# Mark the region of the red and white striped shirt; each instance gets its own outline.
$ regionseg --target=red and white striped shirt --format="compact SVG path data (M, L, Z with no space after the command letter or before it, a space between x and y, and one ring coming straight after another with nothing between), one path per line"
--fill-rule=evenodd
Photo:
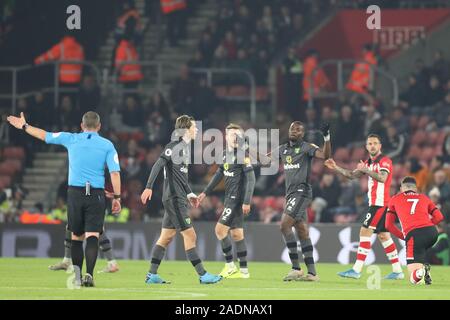
M369 159L365 161L365 164L368 169L377 173L379 173L382 171L386 171L388 174L387 180L383 183L376 180L369 176L368 179L368 192L369 206L387 206L389 202L390 198L390 189L392 178L392 173L393 169L392 160L388 157L381 154L374 159Z

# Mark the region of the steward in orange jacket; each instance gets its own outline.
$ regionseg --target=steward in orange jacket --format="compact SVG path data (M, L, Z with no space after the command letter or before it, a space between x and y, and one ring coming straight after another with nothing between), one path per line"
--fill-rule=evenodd
M115 61L115 67L119 69L119 82L126 83L137 82L143 79L143 76L140 64L135 62L139 62L139 57L136 49L132 41L126 39L122 39L120 43L116 50ZM127 62L132 62L134 63L127 64Z
M304 61L303 68L303 98L305 101L309 100L310 93L310 89L311 85L312 85L314 94L316 94L328 86L329 86L329 81L325 73L321 67L315 71L315 74L312 80L312 84L310 82L310 78L318 65L318 52L315 50L311 50L308 55Z
M186 7L186 1L184 0L160 0L161 6L161 8L164 14L168 14L175 11L185 9Z
M370 70L371 66L377 66L377 61L375 55L373 51L371 51L369 47L365 46L363 49L363 59L364 61L356 63L352 72L349 80L346 87L350 90L363 94L368 93L369 89L370 81Z
M83 48L76 40L73 36L64 36L62 40L51 48L51 49L37 57L34 62L36 64L40 64L49 61L54 61L73 60L84 61L84 52ZM59 75L59 79L61 83L68 84L79 84L81 80L81 77L83 65L81 64L60 64Z

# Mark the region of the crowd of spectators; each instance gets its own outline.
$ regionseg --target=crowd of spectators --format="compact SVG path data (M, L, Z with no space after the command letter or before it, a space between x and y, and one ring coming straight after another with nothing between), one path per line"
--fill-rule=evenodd
M175 119L179 114L188 113L210 126L224 128L225 122L211 123L211 117L217 104L215 92L208 86L204 77L199 77L190 69L208 67L233 67L246 69L253 72L259 85L267 85L267 66L279 47L286 47L292 37L304 28L304 12L320 13L320 8L326 1L240 1L226 1L217 16L202 33L195 56L180 70L180 76L173 82L169 97L156 90L148 102L137 95L126 95L119 111L122 119L119 126L111 126L103 135L113 141L119 151L123 183L123 202L131 221L145 221L162 217L162 175L158 178L153 199L146 207L141 204L140 197L150 171L170 137ZM389 109L376 98L342 97L333 101L327 101L317 108L307 109L303 118L307 131L306 140L319 144L323 143L315 130L323 121L331 124L333 154L337 162L349 168L354 167L356 162L366 157L364 150L364 138L369 133L377 133L382 137L384 153L393 158L396 174L390 194L397 192L400 174L413 174L419 182L421 191L426 193L447 212L450 207L449 167L450 163L450 99L449 62L440 52L436 52L433 64L427 66L419 59L402 93L399 105ZM367 179L351 181L325 171L321 160L315 160L312 170L314 200L308 210L309 221L342 223L354 221L365 211ZM57 113L46 112L50 104L47 97L40 91L30 98L18 100L18 110L26 113L30 122L48 130L79 131L80 118L85 111L99 105L100 91L91 75L87 74L83 78L79 92L73 95L62 95ZM276 222L280 220L284 204L284 175L281 171L274 176L261 176L257 168L257 181L249 221ZM200 208L191 210L193 220L216 220L223 210L222 183ZM190 179L196 192L200 192L212 176L216 166L194 165L190 168ZM17 130L11 138L14 144L23 146L32 153L38 145ZM7 201L17 207L25 192L19 187L0 197L0 203ZM281 138L285 139L290 120L288 115L279 113L276 125L281 131ZM427 137L435 137L432 150L427 159L413 148L431 147ZM64 182L53 210L64 211ZM221 80L228 84L240 81L229 77ZM416 137L418 132L425 132L425 138L421 140ZM243 122L244 127L251 126Z

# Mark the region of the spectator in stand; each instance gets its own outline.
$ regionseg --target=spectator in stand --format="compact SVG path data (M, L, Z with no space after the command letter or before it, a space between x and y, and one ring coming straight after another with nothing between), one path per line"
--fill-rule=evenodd
M59 112L55 113L56 119L55 123L56 123L60 131L78 131L80 123L79 122L79 118L74 106L72 99L69 95L62 96Z
M323 198L327 203L327 208L322 212L320 222L333 222L334 220L331 209L335 208L339 206L339 198L341 194L341 189L340 185L334 175L325 172L320 182L313 187L313 191L314 197Z
M215 91L210 87L208 85L205 77L201 77L199 80L199 84L194 98L193 109L192 114L195 119L203 120L201 121L207 122L210 114L214 112L216 105L216 98Z
M160 113L166 120L170 120L172 116L171 113L171 109L167 102L166 101L161 91L155 91L152 95L148 106L145 111L149 113L155 112L155 111Z
M29 121L38 127L50 129L52 125L52 117L47 115L49 113L53 113L54 108L51 108L51 104L45 99L44 93L39 91L34 94L31 100L31 105L29 113Z
M197 50L194 55L194 57L187 62L188 67L192 69L193 68L207 68L208 66L208 65L201 51L199 50Z
M195 96L196 89L197 87L195 82L190 76L189 69L187 65L183 65L180 70L180 77L175 80L170 90L170 95L171 101L174 107L174 111L180 114L188 114L192 113Z
M417 158L412 157L407 161L406 165L406 169L409 171L408 176L413 176L416 180L416 184L419 191L420 192L424 192L427 185L428 176L429 172L428 169L420 164Z
M438 170L434 172L433 182L431 185L429 190L433 189L435 187L439 190L440 194L440 198L442 199L442 204L446 206L449 206L450 202L450 185L448 177L445 171L443 170Z
M123 174L126 180L137 178L141 168L145 156L143 152L138 145L137 141L133 139L128 141L127 150L124 154L120 156L120 162Z
M303 64L304 73L303 80L303 100L308 101L310 97L310 91L311 87L314 94L318 93L329 87L330 83L322 68L316 69L319 63L319 53L316 49L312 49L308 51L308 52ZM315 74L313 78L313 72L315 69Z
M347 147L349 143L357 141L361 138L361 122L357 118L354 113L352 109L349 105L344 105L341 109L336 131L335 138L333 145L337 147Z
M285 104L286 111L288 112L293 119L297 117L302 118L305 116L300 111L304 109L300 107L302 93L301 92L301 83L303 75L303 67L301 62L297 55L295 47L290 47L288 50L288 54L284 60L281 69L283 76L283 81Z
M408 86L407 90L400 95L400 102L399 107L405 110L409 110L409 108L418 106L422 106L424 103L423 99L425 87L419 84L415 75L411 74L408 78Z
M292 26L293 22L290 10L288 6L286 5L282 5L280 11L280 15L278 19L278 35L281 40L281 44L285 45L289 43L289 42L293 36L294 35Z
M254 74L256 85L259 86L267 86L269 72L268 67L270 63L268 58L267 51L263 49L261 49L258 53L257 57L251 59L251 69L253 76Z
M399 134L406 134L410 131L409 124L409 120L405 115L402 109L400 108L395 108L392 113L390 117L391 122L394 127Z
M386 130L387 134L386 140L383 144L383 149L386 156L390 158L396 163L403 155L405 150L406 143L406 139L405 134L397 132L397 127L393 126L394 125L389 125Z
M307 132L312 130L316 130L318 128L318 124L319 120L317 117L316 109L312 108L307 108L306 111L306 119L304 123L305 125L305 131Z
M446 60L445 60L443 52L441 50L437 50L434 54L433 61L434 59L433 64L431 68L431 72L435 74L438 78L441 83L443 83L450 79L450 63Z
M211 63L213 58L214 50L215 46L211 36L211 33L208 31L203 31L201 39L198 45L198 50L201 54L205 61L205 63L208 67Z
M172 47L177 46L179 41L184 38L185 38L186 34L187 8L187 4L185 0L160 0L161 4L162 11L166 17L167 21L167 37L169 41L169 45Z
M83 62L85 58L83 47L76 39L73 32L68 32L59 43L56 44L50 49L33 60L35 64L41 64L50 61L54 61L75 60ZM64 63L59 65L59 80L61 86L71 87L78 86L81 80L83 65L81 64L70 64Z
M235 36L233 32L231 31L227 31L225 35L225 39L223 40L221 45L225 50L226 57L229 61L230 60L236 59L237 55L237 46Z
M445 169L444 166L445 162L444 161L444 157L439 155L434 157L433 158L430 164L428 173L426 187L423 189L428 191L433 183L434 177L434 173L439 170L444 170L449 178L450 178L450 170Z
M371 68L376 67L377 63L377 59L374 51L371 45L365 44L362 49L362 58L363 62L357 62L350 76L349 82L347 83L346 88L350 90L358 93L365 94L369 93L371 83L373 83L374 79L371 79L371 75L375 73L371 73Z
M337 130L337 125L338 119L336 114L331 107L332 106L326 105L322 107L321 114L321 122L324 122L329 124L330 126L330 131L332 132L336 132Z
M436 104L432 112L434 118L439 128L443 128L447 124L447 120L450 115L450 89L445 96L444 100Z
M146 137L146 141L148 141L150 146L154 146L155 145L164 143L170 139L169 118L163 116L161 112L157 110L154 110L148 114L146 121L145 129Z
M80 116L76 118L81 118L85 113L91 110L95 112L100 105L101 95L100 88L96 82L95 78L92 74L88 74L83 77L81 85L79 90L78 97L78 112Z
M444 99L445 93L440 83L439 79L436 75L432 75L430 78L429 82L429 86L425 92L424 100L426 101L427 106L432 106L439 102L440 101Z
M145 119L144 112L143 108L134 96L128 96L125 100L125 105L121 112L123 124L124 124L132 129L135 129L143 127Z
M382 142L385 141L386 135L385 128L383 127L381 114L378 112L373 104L369 103L367 106L363 107L363 111L365 111L364 128L364 136L366 136L370 134L371 133L377 134L382 138Z
M143 78L143 74L141 68L139 55L138 54L133 40L131 34L125 34L123 38L120 42L116 50L115 57L115 68L117 69L118 77L118 81L123 85L126 90L136 90L140 82Z

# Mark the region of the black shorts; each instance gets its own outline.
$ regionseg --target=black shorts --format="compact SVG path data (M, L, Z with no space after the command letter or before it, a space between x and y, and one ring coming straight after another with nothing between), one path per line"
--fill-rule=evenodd
M76 235L79 236L87 232L102 232L104 223L105 211L106 207L105 194L103 189L92 189L91 187L90 195L85 195L85 188L69 187L68 192L67 204L68 208L68 229Z
M192 227L191 219L188 214L188 200L181 198L171 198L162 202L165 211L162 224L162 228L171 229L175 229L183 231L187 229Z
M307 210L312 200L312 196L311 191L307 191L303 192L297 192L290 195L286 197L286 203L284 211L284 214L286 214L293 218L296 222L303 221L307 222Z
M386 228L385 227L385 222L386 214L388 207L386 206L369 206L368 211L368 212L364 217L363 215L362 224L365 228L368 228L374 230L374 233L387 232L388 232Z
M231 228L229 229L243 228L243 219L242 202L238 201L225 201L224 208L223 212L218 221L220 223L229 227Z
M425 263L426 259L426 251L434 245L437 240L438 236L437 230L435 226L426 227L415 229L409 232L405 238L406 246L406 256L407 264L418 263Z

